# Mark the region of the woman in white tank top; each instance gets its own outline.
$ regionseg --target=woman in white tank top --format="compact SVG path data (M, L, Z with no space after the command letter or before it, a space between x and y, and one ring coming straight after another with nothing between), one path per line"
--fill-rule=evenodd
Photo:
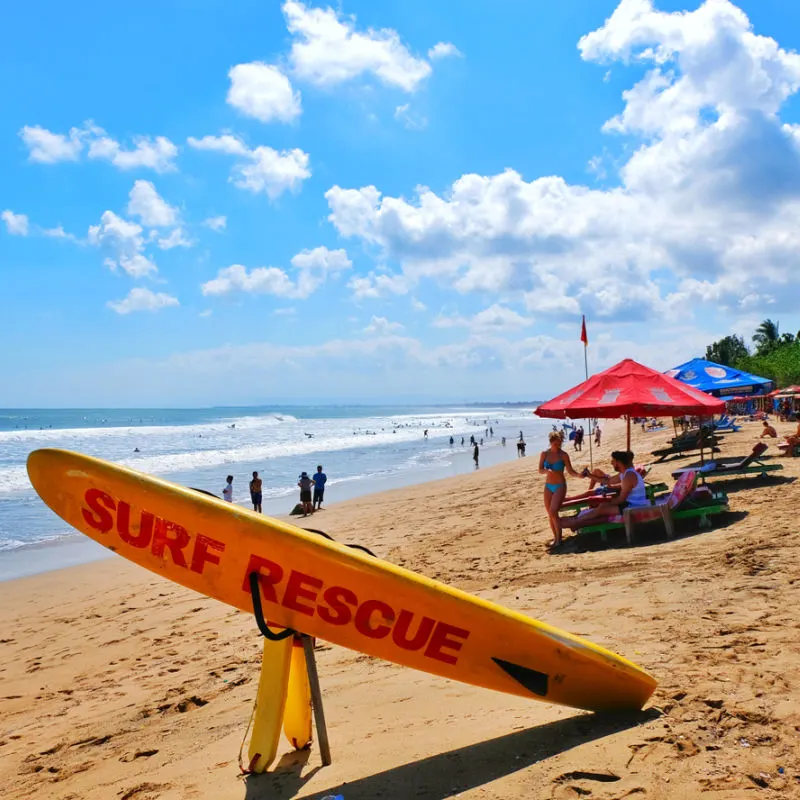
M620 494L596 506L581 512L577 517L563 518L557 519L561 528L577 528L601 522L605 518L612 517L622 514L625 508L646 506L650 504L647 498L644 480L632 466L634 455L629 451L614 451L611 455L613 468L619 473L615 481L613 476L599 474L599 470L593 473L593 477L612 483L618 483L620 487Z

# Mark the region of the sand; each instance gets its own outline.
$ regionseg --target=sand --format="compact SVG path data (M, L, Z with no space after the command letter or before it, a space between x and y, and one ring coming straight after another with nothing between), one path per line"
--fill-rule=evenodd
M602 717L469 687L321 643L317 653L334 762L322 769L317 749L294 754L284 742L273 775L240 777L237 757L256 689L261 644L252 617L180 587L117 558L0 584L0 784L2 797L97 800L315 798L341 793L346 800L385 798L708 798L800 797L800 657L800 544L797 534L799 459L778 458L774 442L769 451L784 468L775 479L748 478L715 485L729 491L731 512L708 531L684 523L669 543L658 525L643 530L632 548L617 534L607 548L591 535L569 541L562 553L550 556L534 445L528 457L467 475L341 503L314 517L314 523L343 541L366 543L382 557L579 634L627 656L652 672L661 683L642 714ZM756 441L761 425L750 424L737 434L725 434L722 455L745 454ZM597 459L603 466L624 437L620 423L609 424ZM643 453L662 445L671 433L634 433L634 449ZM686 458L655 467L651 476L672 483L669 473L692 459ZM573 455L575 465L589 463L586 453Z

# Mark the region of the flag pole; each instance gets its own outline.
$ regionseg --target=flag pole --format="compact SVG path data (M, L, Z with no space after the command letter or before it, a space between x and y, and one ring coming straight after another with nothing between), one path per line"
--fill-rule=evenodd
M582 319L581 340L584 346L585 377L587 381L589 376L588 371L588 338L586 330L585 315L583 315ZM588 419L589 433L590 466L590 469L593 469L593 442L592 419Z

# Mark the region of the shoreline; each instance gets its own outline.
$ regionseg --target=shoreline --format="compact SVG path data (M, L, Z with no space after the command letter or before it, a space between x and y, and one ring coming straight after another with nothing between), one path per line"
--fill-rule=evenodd
M115 555L80 532L74 531L59 536L0 552L0 583L113 557ZM422 468L418 471L407 470L376 478L335 483L326 493L327 497L333 495L338 498L329 505L325 504L323 514L344 503L399 489L404 489L475 472L469 449L455 444L450 461ZM504 448L498 440L481 448L481 469L488 469L517 459L515 442L508 442ZM294 505L291 497L265 499L263 506L265 515L296 523L301 517L292 516L286 511ZM246 503L236 502L239 507L250 507Z

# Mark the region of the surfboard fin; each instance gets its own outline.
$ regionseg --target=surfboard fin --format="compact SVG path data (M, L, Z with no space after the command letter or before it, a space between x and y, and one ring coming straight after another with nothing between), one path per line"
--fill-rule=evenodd
M527 689L538 696L543 697L547 697L549 676L545 673L540 672L517 664L492 657L493 661L510 676Z

